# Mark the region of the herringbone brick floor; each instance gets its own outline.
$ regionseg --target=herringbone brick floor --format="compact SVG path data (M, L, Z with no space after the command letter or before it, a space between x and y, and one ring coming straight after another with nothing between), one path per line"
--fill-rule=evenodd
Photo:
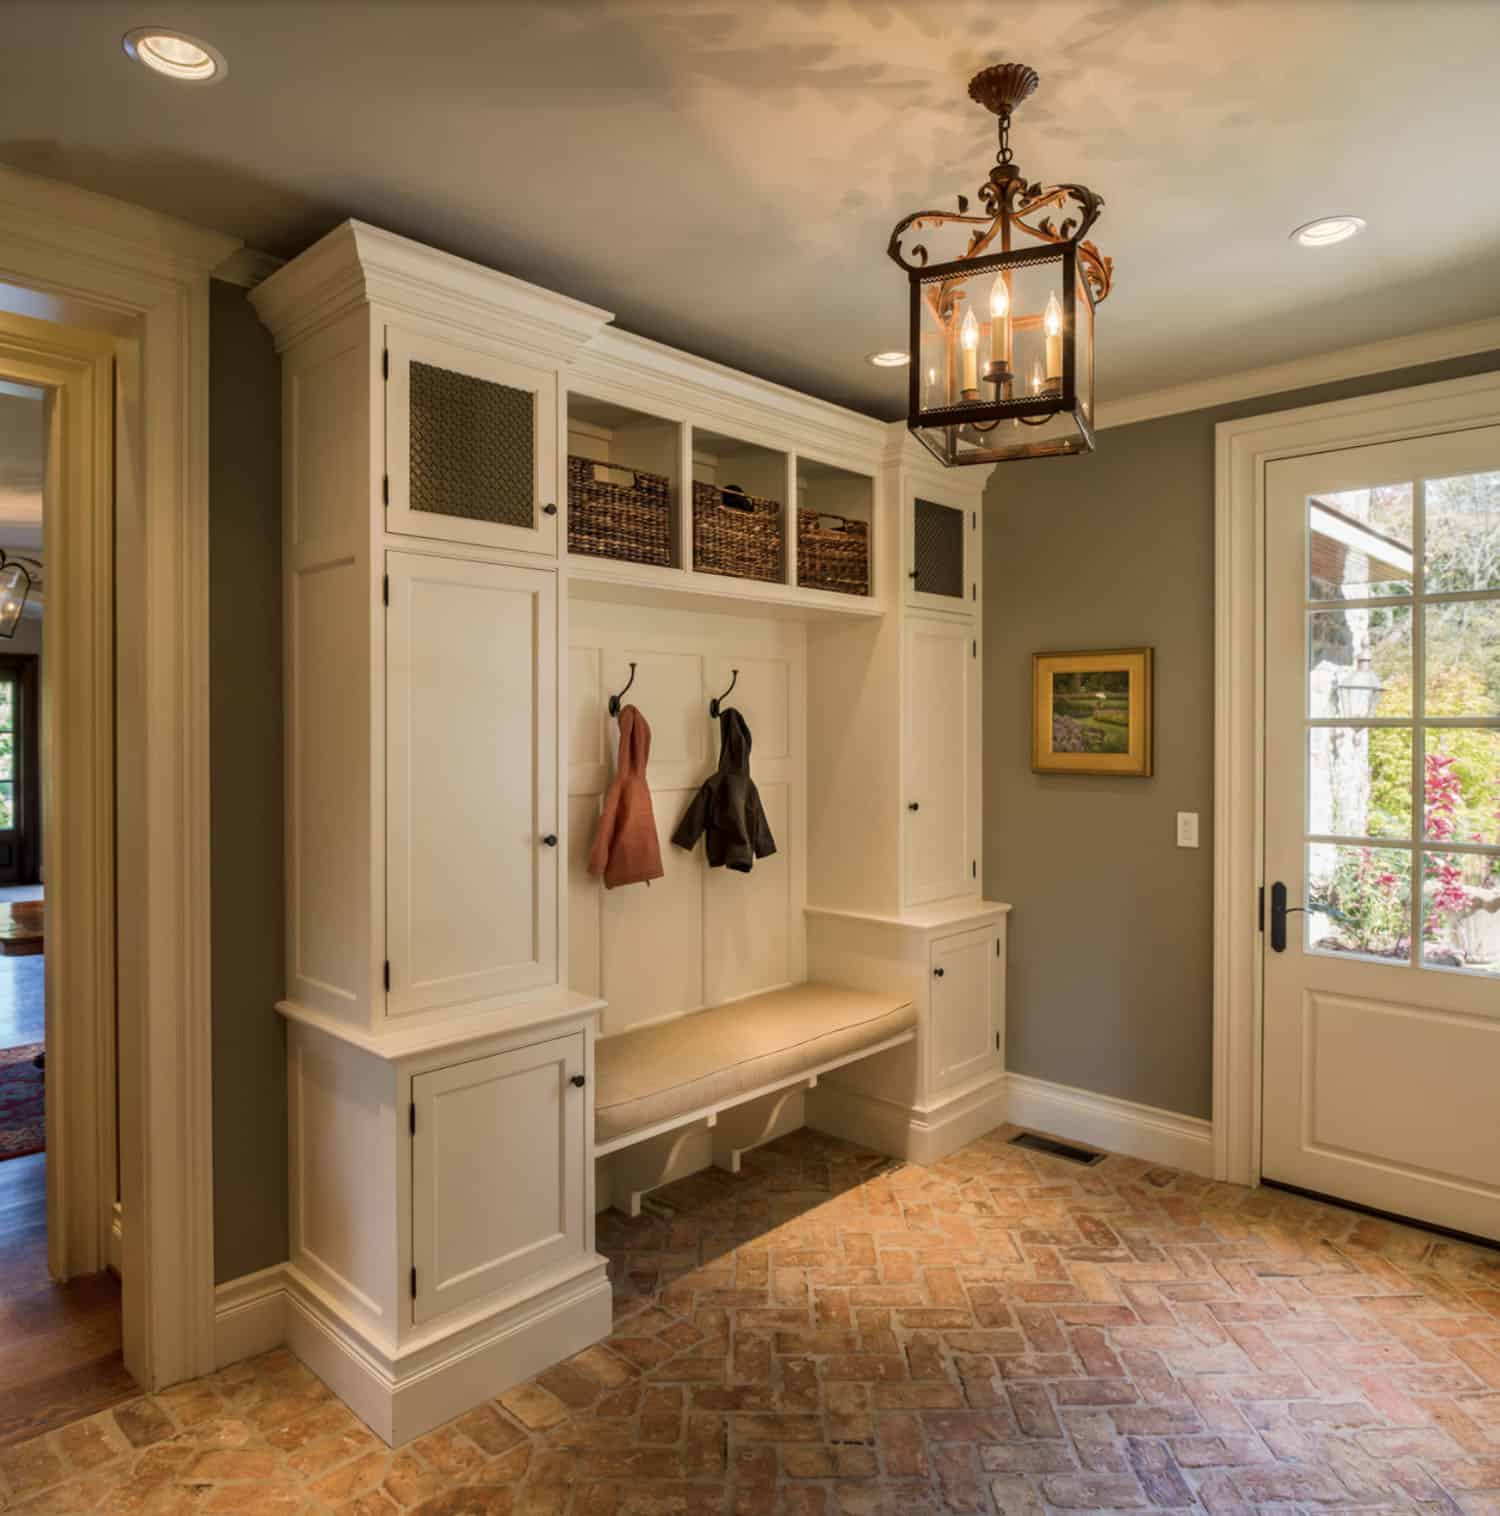
M1009 1147L997 1132L930 1170L895 1164L808 1131L751 1154L739 1179L711 1171L658 1192L655 1216L599 1219L617 1293L616 1331L608 1341L393 1454L376 1441L296 1362L279 1352L0 1453L0 1479L16 1511L227 1512L343 1511L362 1516L545 1512L549 1516L916 1516L928 1512L1203 1509L1220 1516L1252 1511L1500 1513L1500 1255L1274 1192L1236 1189L1120 1157L1086 1169Z

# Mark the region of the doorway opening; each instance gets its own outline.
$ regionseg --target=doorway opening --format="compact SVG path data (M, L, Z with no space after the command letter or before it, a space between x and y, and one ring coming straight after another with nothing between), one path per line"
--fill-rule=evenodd
M75 1187L76 1168L99 1156L49 1150L51 1088L76 1071L69 1044L97 1040L87 1022L100 1019L110 1031L105 1061L111 1071L103 1121L113 1131L113 1005L90 1004L61 959L69 942L50 918L48 813L56 788L51 766L57 745L70 735L51 709L51 679L47 677L49 543L48 514L59 508L60 460L51 455L65 428L88 420L107 429L112 417L67 415L56 388L6 368L0 358L0 1320L0 1447L128 1399L139 1390L124 1364L121 1287L117 1269L109 1269L107 1245L90 1257L72 1257L49 1234L59 1214L59 1195ZM107 864L109 860L64 859L62 868ZM99 1091L74 1088L72 1098L97 1100ZM63 1056L48 1058L54 1040Z

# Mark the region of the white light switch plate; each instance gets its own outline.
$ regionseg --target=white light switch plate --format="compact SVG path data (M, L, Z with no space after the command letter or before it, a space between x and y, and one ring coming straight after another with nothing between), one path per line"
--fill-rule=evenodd
M1183 848L1197 848L1199 844L1199 815L1195 812L1178 812L1176 816L1176 836L1177 846Z

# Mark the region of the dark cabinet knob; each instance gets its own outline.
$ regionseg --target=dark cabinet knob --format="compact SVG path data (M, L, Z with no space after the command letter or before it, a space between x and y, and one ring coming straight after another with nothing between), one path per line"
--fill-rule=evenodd
M940 978L944 977L945 971L941 966L934 969L934 976Z
M920 807L918 802L913 801L908 804L908 810L911 812L919 812Z
M556 834L548 833L541 839L544 844L549 847L555 847L558 843L558 838Z
M547 503L542 508L542 514L549 516L556 516L558 508L555 503Z
M570 1077L570 1083L577 1088L583 1088L586 1083L586 1077L582 1074L576 1074Z
M913 581L917 580L919 573L918 569L909 570L907 577Z

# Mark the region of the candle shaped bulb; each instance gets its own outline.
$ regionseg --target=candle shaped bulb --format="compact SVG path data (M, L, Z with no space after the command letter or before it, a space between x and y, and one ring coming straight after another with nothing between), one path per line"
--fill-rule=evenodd
M1044 383L1044 378L1040 361L1034 360L1031 373L1031 389L1034 394L1040 394Z
M1060 379L1062 372L1062 337L1063 315L1055 289L1050 295L1044 314L1043 324L1046 342L1046 371L1048 379Z
M990 293L991 335L991 359L995 363L1008 371L1010 363L1011 347L1009 322L1010 302L1010 293L1006 285L1005 277L1002 273L995 278Z
M979 324L971 307L961 323L960 338L962 353L962 391L967 392L978 392L978 360Z

